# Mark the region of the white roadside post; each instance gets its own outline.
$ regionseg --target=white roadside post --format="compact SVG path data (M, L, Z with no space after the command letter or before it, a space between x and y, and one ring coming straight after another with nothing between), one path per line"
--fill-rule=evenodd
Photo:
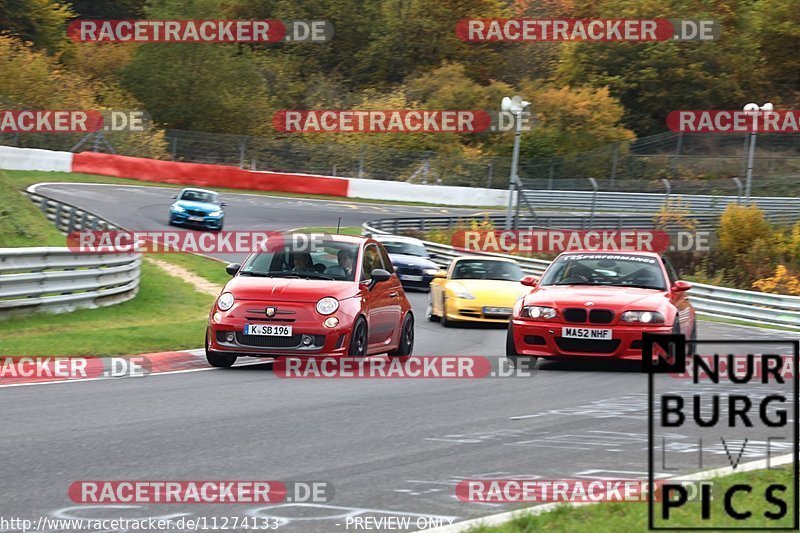
M749 203L751 195L752 177L755 151L757 136L756 128L754 126L750 133L750 140L748 149L745 194L745 204ZM762 107L755 103L747 103L743 109L747 114L755 117L759 115L763 112L773 111L773 103L765 103Z
M519 157L520 142L522 129L522 114L529 105L530 107L530 102L525 101L519 96L515 96L511 98L503 97L501 104L501 110L505 112L509 112L513 114L515 118L515 133L511 168L509 180L509 194L507 211L505 229L512 229L513 206L515 189L519 192L519 179L517 172Z

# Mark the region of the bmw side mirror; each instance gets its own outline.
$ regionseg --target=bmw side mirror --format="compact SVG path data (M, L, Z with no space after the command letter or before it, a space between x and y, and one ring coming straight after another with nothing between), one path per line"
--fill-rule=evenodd
M383 269L373 269L371 272L371 278L370 289L372 289L377 283L389 280L391 278L391 274L387 271Z
M241 268L241 264L237 263L231 263L226 266L226 271L229 275L234 276L236 275Z

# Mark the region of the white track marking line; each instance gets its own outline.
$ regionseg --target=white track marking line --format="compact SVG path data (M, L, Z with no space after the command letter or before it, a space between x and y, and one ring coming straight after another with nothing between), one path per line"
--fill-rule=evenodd
M62 384L67 383L76 383L96 381L116 380L123 379L131 379L130 377L119 378L109 377L93 377L95 378L75 379L71 379L56 381L48 381L21 383L0 384L0 388L20 387L25 386ZM132 378L137 379L153 377L164 375L187 373L214 370L225 370L209 366L205 368L188 369L153 373L138 377ZM266 358L262 361L255 361L236 364L233 368L258 365L268 363L273 363L275 359Z

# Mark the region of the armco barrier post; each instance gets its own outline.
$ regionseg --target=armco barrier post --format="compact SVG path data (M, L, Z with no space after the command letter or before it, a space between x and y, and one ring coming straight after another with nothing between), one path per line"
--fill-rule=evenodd
M62 205L63 204L60 203L56 204L56 205L54 217L54 223L56 227L59 231L62 227L61 223L62 209Z
M75 217L76 213L75 209L70 209L69 214L66 231L68 235L74 231L74 229Z

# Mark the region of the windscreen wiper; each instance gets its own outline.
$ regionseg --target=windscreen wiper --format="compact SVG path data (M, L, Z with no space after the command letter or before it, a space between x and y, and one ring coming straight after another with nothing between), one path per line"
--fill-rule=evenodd
M288 278L301 278L298 274L286 272L242 272L242 275L248 275L256 277L265 277Z
M316 279L333 280L336 279L332 276L324 274L318 273L303 273L298 277L302 277L310 279Z

